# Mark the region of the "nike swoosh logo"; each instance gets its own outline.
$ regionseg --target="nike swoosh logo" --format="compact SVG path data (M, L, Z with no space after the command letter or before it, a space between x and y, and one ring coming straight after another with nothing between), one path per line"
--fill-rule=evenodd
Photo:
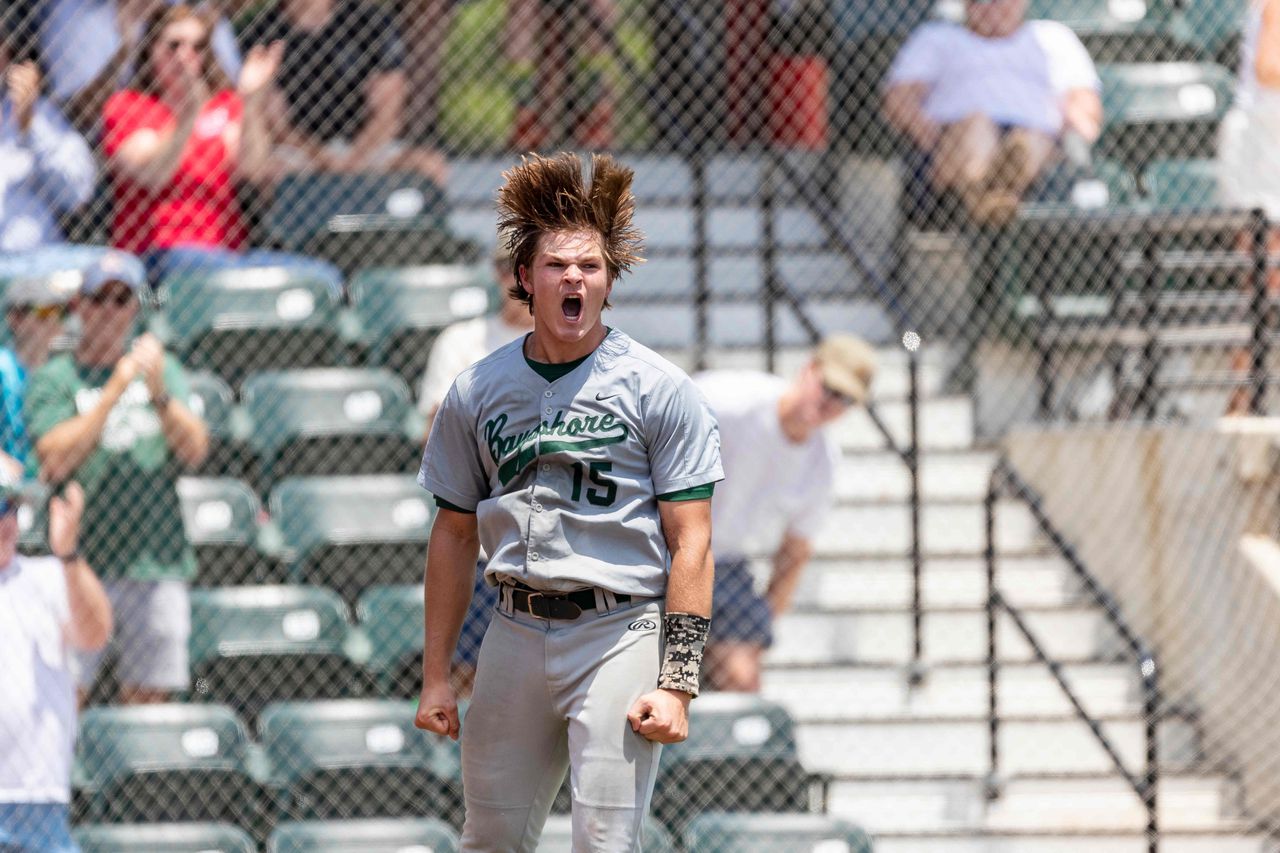
M606 393L601 392L597 393L595 397L596 401L604 401L618 396L622 392L618 392Z

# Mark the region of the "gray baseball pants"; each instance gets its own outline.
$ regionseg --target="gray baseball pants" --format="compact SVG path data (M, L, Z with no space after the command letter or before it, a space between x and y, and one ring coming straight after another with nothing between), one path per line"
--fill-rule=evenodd
M477 853L533 853L567 768L571 772L573 853L621 853L640 850L641 829L653 792L661 747L632 731L626 715L637 698L655 688L660 665L662 608L658 598L618 606L611 595L597 591L598 609L585 611L577 620L543 620L511 609L508 590L503 589L496 613L482 643L472 699L462 726L462 755L465 807L462 850Z

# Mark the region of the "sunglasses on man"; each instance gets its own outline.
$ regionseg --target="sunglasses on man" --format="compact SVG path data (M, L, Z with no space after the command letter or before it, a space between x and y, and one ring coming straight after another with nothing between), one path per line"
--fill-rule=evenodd
M11 310L24 315L40 320L63 320L67 313L65 305L54 304L50 305L24 305L12 306Z

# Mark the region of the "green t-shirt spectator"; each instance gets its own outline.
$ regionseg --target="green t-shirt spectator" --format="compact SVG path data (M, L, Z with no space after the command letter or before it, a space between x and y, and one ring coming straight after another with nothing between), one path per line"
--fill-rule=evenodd
M72 476L86 491L86 504L80 540L82 553L102 578L147 581L166 579L190 580L196 573L195 553L187 542L176 487L182 469L165 442L158 413L151 407L150 396L142 377L132 382L109 415L98 446ZM77 364L69 353L52 358L30 380L24 410L27 426L36 442L61 422L92 409L113 372L114 366L100 367ZM172 397L184 401L190 394L184 370L175 357L165 354L164 383Z

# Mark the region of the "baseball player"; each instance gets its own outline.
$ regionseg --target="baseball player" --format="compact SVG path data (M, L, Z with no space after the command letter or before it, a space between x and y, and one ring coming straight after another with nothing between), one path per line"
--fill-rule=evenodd
M639 259L640 236L633 226L632 172L605 156L594 156L589 186L576 155L532 157L507 173L499 195L500 233L511 248L519 285L512 292L533 310L534 331L461 372L440 407L426 448L419 480L440 506L429 543L425 581L426 641L418 726L462 741L466 851L533 851L567 768L570 773L574 851L637 851L655 779L661 745L686 738L688 702L698 693L702 651L710 621L713 568L709 552L712 487L722 478L717 427L694 384L681 370L601 321L614 281ZM472 590L473 569L480 544L489 557L485 576L499 587L499 604L481 647L471 705L462 728L449 678L450 661Z
M790 382L772 374L737 369L702 372L693 378L718 420L727 479L715 501L713 548L716 558L713 624L705 654L708 684L722 690L757 692L760 688L763 652L772 644L772 621L787 610L801 574L812 553L812 543L831 506L835 472L839 461L839 448L825 427L867 399L875 370L874 350L864 342L849 335L831 335L818 346L811 359ZM757 591L748 560L752 557L769 557L772 569L764 595Z

